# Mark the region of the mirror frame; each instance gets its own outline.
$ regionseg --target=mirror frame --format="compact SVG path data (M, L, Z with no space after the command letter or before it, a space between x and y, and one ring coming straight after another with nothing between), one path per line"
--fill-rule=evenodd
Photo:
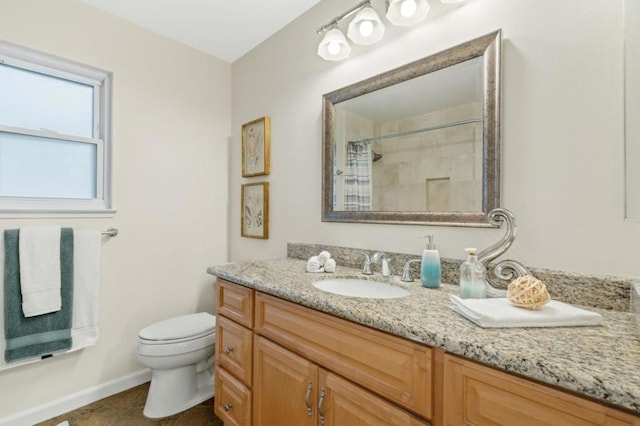
M491 33L348 86L323 95L323 125L322 222L353 222L376 223L445 225L452 226L492 226L487 219L487 212L499 207L500 201L500 69L501 29ZM333 183L334 105L338 103L424 75L478 57L483 57L484 84L483 91L483 160L482 211L474 212L434 212L334 211L333 206Z

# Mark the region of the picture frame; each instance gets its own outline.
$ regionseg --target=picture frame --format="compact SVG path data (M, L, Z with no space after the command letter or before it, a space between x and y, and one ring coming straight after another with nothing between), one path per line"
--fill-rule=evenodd
M241 187L241 237L261 239L268 239L269 231L269 182L243 184Z
M269 175L269 166L270 124L270 118L265 116L242 125L242 177L248 177Z

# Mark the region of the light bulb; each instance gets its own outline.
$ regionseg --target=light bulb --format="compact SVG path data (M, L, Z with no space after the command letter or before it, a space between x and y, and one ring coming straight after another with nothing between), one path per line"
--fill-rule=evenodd
M328 43L327 48L328 53L332 55L336 55L340 52L341 46L340 48L340 43L335 41L332 41Z
M412 16L415 14L417 7L415 0L406 0L402 2L400 9L400 13L403 17L407 18Z
M373 32L374 31L374 27L373 23L369 20L364 20L360 23L359 28L359 32L362 37L366 37L370 36Z

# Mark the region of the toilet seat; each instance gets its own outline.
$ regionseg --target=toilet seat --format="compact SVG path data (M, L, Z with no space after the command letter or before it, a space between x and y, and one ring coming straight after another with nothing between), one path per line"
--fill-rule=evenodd
M138 339L137 352L139 356L154 357L169 357L197 351L211 345L213 353L213 346L215 343L215 331L202 336L196 337L179 339L170 341L150 341L142 339Z
M208 313L200 313L185 315L158 322L142 329L139 334L139 343L147 345L162 345L173 344L195 340L205 337L215 332L216 318Z

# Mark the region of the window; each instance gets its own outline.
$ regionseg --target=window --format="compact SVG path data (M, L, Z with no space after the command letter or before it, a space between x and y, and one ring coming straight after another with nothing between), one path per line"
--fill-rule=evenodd
M110 178L111 170L110 119L111 73L0 41L0 212L111 212Z

